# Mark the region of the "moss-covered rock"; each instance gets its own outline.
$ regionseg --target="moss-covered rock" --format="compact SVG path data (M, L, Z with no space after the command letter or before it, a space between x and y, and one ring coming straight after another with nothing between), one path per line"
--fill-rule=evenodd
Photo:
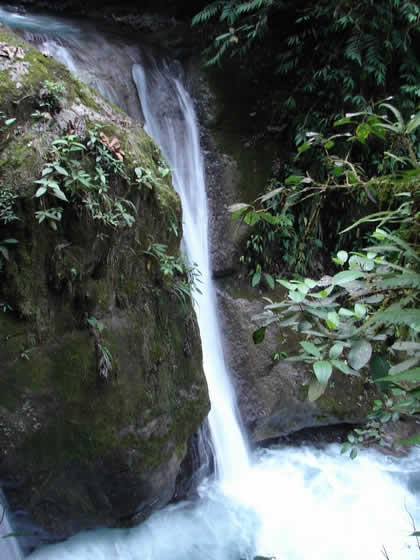
M0 409L0 476L14 483L8 497L12 506L26 509L38 524L60 535L68 535L79 529L128 520L167 502L172 496L175 480L189 438L208 412L209 404L201 360L201 350L194 312L189 303L181 305L174 288L160 272L159 263L146 252L151 243L167 244L169 254L178 256L180 238L173 232L181 230L181 210L179 200L171 185L169 174L163 179L158 170L164 161L158 148L140 126L74 78L61 64L37 51L6 28L0 26L0 42L23 49L23 57L0 58L0 108L5 118L16 118L14 125L1 127L0 189L9 189L15 196L13 210L18 220L0 224L0 240L15 238L19 243L9 247L9 261L3 258L0 273ZM119 138L124 156L125 176L110 177L110 196L129 201L136 209L133 227L112 227L94 218L80 196L69 196L69 204L50 196L46 200L62 207L62 217L55 232L45 221L40 224L34 214L43 207L45 197L34 197L44 164L51 159L51 142L72 132L80 140L97 125L106 136ZM39 116L39 97L45 80L65 85L59 110ZM156 178L152 189L136 183L135 167L146 169ZM87 152L80 160L83 169L89 170L89 156Z

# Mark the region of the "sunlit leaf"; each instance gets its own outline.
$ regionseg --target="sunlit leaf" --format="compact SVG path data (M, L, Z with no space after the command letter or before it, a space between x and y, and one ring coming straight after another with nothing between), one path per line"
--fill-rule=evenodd
M366 365L369 361L371 357L372 353L372 345L367 340L363 339L358 341L353 344L349 352L348 357L348 361L351 367L356 370L359 370Z
M330 377L332 373L332 367L331 362L323 360L325 361L318 361L313 364L313 370L317 379L319 383L326 386Z

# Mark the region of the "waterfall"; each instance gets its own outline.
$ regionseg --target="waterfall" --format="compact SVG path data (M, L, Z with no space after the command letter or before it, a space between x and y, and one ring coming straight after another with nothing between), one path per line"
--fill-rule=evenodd
M208 214L204 167L200 146L199 133L193 102L182 83L178 65L163 61L159 64L153 60L146 64L134 64L132 72L139 94L145 120L145 129L160 146L172 172L173 185L181 197L183 216L183 247L189 263L197 265L201 277L200 292L195 292L195 307L201 335L204 370L208 385L211 404L209 423L215 455L216 472L221 480L232 480L248 467L248 454L237 416L235 399L223 355L223 349L216 311L216 300L209 259Z
M1 489L0 490L0 558L3 560L19 560L23 559L20 547L15 537L11 536L13 533L13 529L10 523L7 513L7 501Z
M129 530L105 529L81 533L62 543L42 548L31 555L31 560L251 560L256 555L274 556L279 560L384 560L383 549L391 560L413 560L419 556L416 540L408 535L412 530L411 519L420 526L419 504L416 495L420 488L420 449L415 450L406 458L387 457L372 450L361 452L355 462L341 456L338 444L318 449L308 446L294 447L280 446L254 452L250 460L237 416L235 399L223 358L223 346L217 320L216 301L208 254L207 209L204 172L196 120L192 99L184 87L180 65L160 58L156 60L150 55L91 29L88 33L82 33L83 25L60 18L29 16L29 32L36 43L66 64L81 77L136 118L144 116L147 130L160 145L171 169L174 185L180 196L183 208L183 250L189 262L196 263L201 272L200 294L194 294L203 347L203 360L212 405L209 420L216 460L217 477L204 480L199 488L200 500L168 506L137 527ZM26 16L19 16L17 24L24 28ZM133 78L137 87L141 108L132 83ZM20 557L6 556L4 560L15 560Z

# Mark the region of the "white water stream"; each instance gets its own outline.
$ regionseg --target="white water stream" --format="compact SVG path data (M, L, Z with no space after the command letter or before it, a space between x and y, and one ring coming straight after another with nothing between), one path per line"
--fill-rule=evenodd
M46 547L32 554L32 560L228 560L251 559L256 554L275 556L280 560L379 560L384 558L383 546L390 560L411 560L420 556L416 540L408 535L412 530L410 514L420 527L419 503L416 498L420 485L419 465L420 451L416 449L407 459L392 459L373 452L362 453L354 462L342 456L336 444L320 450L308 447L292 448L282 447L256 452L249 456L236 413L235 399L225 367L209 261L205 180L196 119L193 103L183 84L179 66L174 62L155 61L138 50L93 32L83 34L78 27L58 18L38 19L31 15L30 22L33 39L134 117L142 113L146 121L145 127L161 147L171 169L174 184L181 197L183 209L184 249L189 261L198 265L202 281L196 307L202 340L204 365L212 406L209 420L215 456L217 476L201 483L199 500L166 507L132 530L101 530L82 533L63 543ZM133 77L141 100L142 112L133 99ZM43 35L49 31L54 32L54 40ZM23 14L18 23L24 28Z

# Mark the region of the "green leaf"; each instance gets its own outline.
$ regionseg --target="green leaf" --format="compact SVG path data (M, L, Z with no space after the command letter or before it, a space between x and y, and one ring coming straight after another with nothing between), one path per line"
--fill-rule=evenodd
M347 363L342 360L332 359L331 362L334 367L343 373L350 375L359 376L359 373L348 366Z
M308 142L306 142L297 148L299 149L297 150L299 154L303 153L311 148L311 144Z
M334 330L338 328L340 321L338 314L334 311L330 312L328 312L327 316L326 323L329 329Z
M316 400L325 392L326 387L327 386L320 383L316 380L314 380L309 384L308 393L308 399L310 402L314 402Z
M346 317L352 317L354 316L354 312L345 308L340 308L338 312L339 316Z
M4 124L7 126L9 126L13 124L16 120L16 118L9 118L11 119L7 119Z
M354 309L356 317L359 319L363 318L366 315L367 311L367 307L359 303L356 303Z
M347 251L342 250L337 253L337 258L340 262L344 264L347 260L348 259L348 255Z
M353 460L357 457L358 451L356 447L353 447L350 453L350 458Z
M348 361L351 367L356 370L359 370L366 365L369 361L371 357L372 353L372 346L367 340L363 339L355 342L352 346L349 352L348 357Z
M239 217L250 208L250 204L240 203L229 205L228 210L231 214L232 212L232 219L236 219Z
M43 195L47 191L47 187L46 186L42 186L38 188L35 194L35 197L39 197Z
M420 383L420 367L416 367L394 375L389 375L382 377L376 379L375 381L384 382L389 382L398 383L402 382L415 383Z
M365 276L365 272L358 270L347 270L337 273L332 279L332 284L342 286L342 285L353 281Z
M313 364L313 370L320 384L326 386L330 377L332 373L332 364L328 361L318 361Z
M301 183L304 178L304 176L291 175L285 180L285 184L287 185L292 184L297 184Z
M270 274L266 273L264 273L264 276L266 281L268 285L271 289L274 289L275 285L274 279L273 278Z
M260 212L259 214L260 218L264 220L266 222L272 225L277 225L279 222L279 218L276 216L267 212Z
M317 282L311 279L307 278L304 279L305 286L306 285L310 288L308 289L313 289L317 284Z
M67 171L61 166L57 164L55 164L54 167L57 172L58 173L62 175L67 176L69 175Z
M245 223L251 226L252 226L259 222L260 220L260 215L255 211L248 211L250 212L246 213L243 219Z
M343 344L339 342L337 342L330 348L329 353L329 357L333 360L337 359L342 353L344 348Z
M356 131L356 135L360 142L365 143L369 135L372 131L372 130L368 123L362 123L357 126Z
M56 197L64 201L68 202L68 200L66 196L62 190L58 187L56 187L52 189L52 194Z
M414 532L409 535L411 536L420 537L420 531L414 531ZM419 438L419 442L420 440L420 436L418 436ZM417 437L416 435L415 437Z
M261 271L257 271L253 274L252 279L252 287L256 287L260 282L261 278Z
M334 122L333 127L339 126L353 122L351 120L351 118L347 117L340 119Z
M376 382L381 378L386 377L390 368L388 361L382 355L374 354L370 362L370 374L373 380Z
M306 341L303 341L299 343L301 346L307 353L319 358L320 356L321 358L321 353L318 347L314 344L310 342Z
M300 292L289 292L289 298L295 303L300 303L305 299L305 295Z
M252 336L253 338L254 344L258 344L262 343L265 337L265 335L266 327L260 327L260 328L253 332Z

